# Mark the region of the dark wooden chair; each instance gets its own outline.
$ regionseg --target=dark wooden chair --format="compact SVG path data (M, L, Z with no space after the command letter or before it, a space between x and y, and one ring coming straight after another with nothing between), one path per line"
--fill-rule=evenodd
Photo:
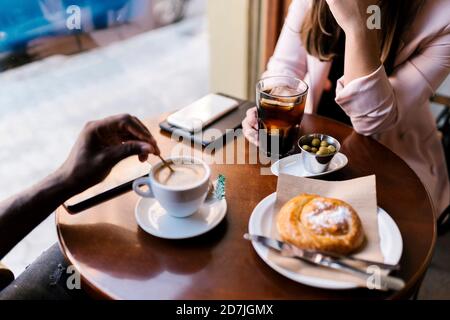
M440 113L437 118L437 125L439 130L441 134L442 141L444 146L445 155L447 160L448 165L450 162L450 97L445 96L441 95L436 95L431 98L432 102L440 105L445 107ZM441 215L438 221L438 235L443 235L450 231L450 205Z

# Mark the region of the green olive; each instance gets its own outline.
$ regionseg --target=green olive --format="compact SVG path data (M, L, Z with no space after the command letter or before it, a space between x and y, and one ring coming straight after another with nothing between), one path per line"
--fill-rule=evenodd
M329 152L329 149L326 147L323 146L319 148L319 151L325 152Z
M312 140L311 145L314 147L319 147L321 143L320 139L315 138L315 139Z
M331 153L335 153L337 151L335 146L331 145L328 146L328 151Z
M319 150L315 147L312 147L311 150L312 153L317 153L318 151Z
M311 151L311 147L308 145L304 145L302 146L303 150L304 150L308 152Z
M316 154L316 155L321 156L326 156L330 154L328 150L328 149L325 148L325 150L319 150Z
M322 141L320 144L321 147L328 147L329 145L327 141Z

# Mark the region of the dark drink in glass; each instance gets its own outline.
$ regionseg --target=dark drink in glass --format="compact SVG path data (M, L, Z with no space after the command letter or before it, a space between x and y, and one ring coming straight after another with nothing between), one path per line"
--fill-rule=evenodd
M274 157L282 157L287 155L294 149L298 135L298 130L302 120L308 91L308 87L306 83L301 80L292 77L284 76L276 76L261 79L257 85L257 101L260 147L267 156Z

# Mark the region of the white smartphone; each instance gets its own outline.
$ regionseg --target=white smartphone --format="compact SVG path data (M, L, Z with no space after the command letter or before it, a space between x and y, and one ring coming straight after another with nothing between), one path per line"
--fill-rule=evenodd
M195 132L199 131L229 112L237 108L239 104L236 100L216 94L209 94L201 99L168 116L167 121L170 125L178 127L191 132Z

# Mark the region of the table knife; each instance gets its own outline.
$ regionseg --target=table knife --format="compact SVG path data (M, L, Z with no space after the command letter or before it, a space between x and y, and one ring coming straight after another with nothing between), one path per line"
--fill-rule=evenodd
M375 265L383 269L390 270L400 270L400 266L399 264L395 264L395 265L363 259L352 256L347 256L334 253L327 252L325 251L315 250L316 253L319 253L332 258L337 259L341 261L350 261L357 262L367 267Z
M367 281L375 275L350 265L337 259L309 250L304 250L290 244L263 236L245 234L244 238L251 241L255 241L279 252L284 256L298 259L308 263L337 270L354 275ZM386 275L378 274L379 287L375 289L384 290L388 289L397 291L404 288L405 284L402 279Z
M307 251L314 253L319 253L325 256L327 256L336 259L340 261L350 261L357 262L363 265L368 267L371 266L377 266L383 269L390 270L399 270L401 265L397 264L395 265L383 263L359 258L351 256L347 256L334 253L330 253L325 251L315 250L311 250L301 249ZM252 234L252 237L259 237L257 236L253 236Z

